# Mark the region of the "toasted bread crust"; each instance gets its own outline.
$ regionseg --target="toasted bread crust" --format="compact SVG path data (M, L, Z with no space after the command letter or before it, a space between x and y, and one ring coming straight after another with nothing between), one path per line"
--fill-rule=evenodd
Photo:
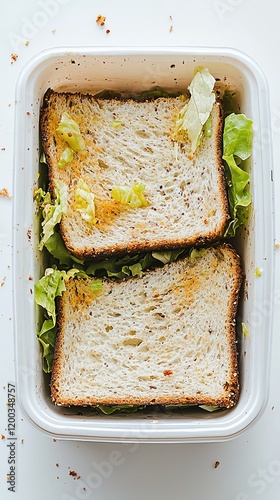
M214 405L224 408L231 408L237 403L239 395L237 342L235 327L238 299L243 276L239 257L230 245L224 244L214 248L206 249L206 256L193 264L188 261L178 261L158 269L149 271L144 278L131 278L125 282L105 282L109 287L109 292L105 291L104 301L112 294L124 301L123 292L125 286L132 287L135 291L135 300L137 305L136 290L140 289L140 283L142 279L148 288L158 284L160 295L162 283L169 279L171 270L175 277L175 285L185 265L188 272L178 288L174 287L174 292L169 298L168 303L172 302L172 297L177 298L175 303L180 304L178 293L183 294L184 311L177 312L183 321L184 317L195 313L197 306L195 301L197 296L204 297L200 293L205 293L205 307L211 307L211 300L204 291L208 285L208 278L213 274L219 279L221 266L223 267L222 288L227 298L221 297L221 300L227 300L227 304L222 311L226 311L226 318L220 318L221 323L225 325L221 330L218 338L218 350L223 343L222 349L213 363L213 372L221 370L220 377L222 381L218 392L211 394L211 387L208 394L207 381L204 363L208 356L206 346L202 344L200 348L205 354L200 359L200 364L190 376L202 372L201 376L195 381L200 390L189 391L193 386L187 377L188 372L187 365L195 365L196 360L189 357L186 346L192 342L197 341L191 336L180 355L179 365L184 366L185 380L181 391L172 390L172 384L168 395L165 390L165 382L168 383L168 377L173 377L173 373L181 369L176 364L168 366L168 370L163 370L164 376L155 381L159 388L154 397L152 389L148 394L140 390L127 390L125 398L120 396L117 389L109 386L104 382L106 388L97 396L94 376L86 382L87 392L82 391L79 395L74 389L72 395L65 388L64 369L66 364L74 361L70 352L65 352L71 320L69 316L69 306L74 318L80 317L82 323L94 313L95 297L89 297L84 280L76 279L67 284L67 290L58 301L58 333L55 347L54 362L51 380L51 395L54 402L59 405L69 406L106 405L120 405L124 404L141 405L167 404ZM208 316L219 314L219 306L213 304ZM216 334L211 332L209 327L209 343L217 342ZM154 335L161 323L155 323L154 330L147 332L148 338ZM153 350L159 349L160 357L164 348L159 348L160 342L154 341ZM172 280L166 284L163 293L175 286ZM229 353L225 360L218 361L224 349ZM98 330L89 334L89 339L102 334ZM109 365L107 370L112 370L112 364L106 356L100 360L105 363L107 358ZM227 374L224 379L222 364L226 362ZM126 311L126 316L132 314L133 320L133 308ZM92 374L95 369L95 358L92 358ZM83 375L78 371L74 373L77 379ZM115 376L117 381L119 367L117 363ZM101 323L106 320L101 317L95 320ZM104 376L106 379L106 370L101 363L100 370L105 370ZM206 388L200 382L206 377ZM184 335L191 335L187 326ZM178 334L178 342L182 342L183 337ZM194 325L199 329L198 317ZM125 330L125 315L122 319ZM203 328L210 325L207 320ZM172 322L177 321L175 313ZM147 321L144 315L141 321ZM146 363L142 360L143 364L143 371ZM205 257L206 264L202 263ZM113 351L109 356L114 356Z
M166 165L155 184L156 170L151 170L151 183L146 177L145 181L151 202L149 207L117 214L118 207L113 208L113 218L110 223L98 220L96 226L91 227L80 219L70 205L68 212L61 220L60 229L66 248L75 256L82 259L89 259L157 249L204 245L218 240L223 236L229 217L229 212L222 156L222 133L223 123L221 106L218 101L215 105L215 124L213 128L213 136L209 142L211 166L215 171L211 188L206 188L199 198L199 193L194 195L191 189L187 187L185 192L186 204L181 204L184 214L172 215L179 200L177 188L171 196L175 197L172 204L166 205L166 215L163 207L158 205L159 201L155 201L154 196L159 189L160 184L165 184L165 176L171 176ZM57 93L50 90L45 95L41 116L41 129L42 141L49 172L49 189L53 195L57 177L68 185L72 196L75 183L80 174L94 180L93 187L96 191L95 195L108 202L110 194L99 193L96 180L102 174L96 165L97 157L95 151L101 148L103 157L107 158L108 150L94 141L103 140L102 131L97 133L94 123L95 110L102 109L98 115L100 121L107 111L107 107L118 110L126 116L126 108L132 112L140 110L143 115L147 114L157 106L163 110L170 109L171 118L166 121L163 137L159 136L159 141L166 141L167 129L171 138L165 143L169 155L174 146L171 129L174 125L176 112L179 105L175 98L161 98L152 103L136 103L130 99L126 101L108 100L104 101L95 99L92 95L85 94ZM80 126L82 133L86 138L88 153L86 162L78 153L75 164L62 169L57 169L57 159L63 147L56 131L63 110L70 111L87 108L92 115L92 121L84 123L84 119L80 118ZM126 151L122 152L124 159L119 163L117 145L109 160L115 164L108 169L108 179L115 169L129 168L128 176L132 181L134 177L141 180L143 165L138 170L139 157L127 164L131 155L126 158ZM192 158L186 145L180 146L181 162L186 164L186 169L192 167L195 172L197 165L201 176L207 176L199 162L199 156L204 148L203 144ZM195 196L200 200L196 203L201 204L198 227L189 229L188 225L194 216L188 207L189 200L195 208ZM217 215L209 216L203 206L205 193L209 196L208 206L217 209ZM133 145L118 141L118 147L129 148ZM185 183L187 178L181 167L178 171ZM103 187L107 182L110 192L110 181L99 180ZM128 141L129 128L126 136L124 132L124 141ZM80 236L74 238L78 227ZM211 199L210 190L216 190ZM133 138L136 143L137 129ZM143 224L143 233L138 228ZM118 229L114 227L119 220ZM195 184L201 182L196 178ZM115 236L111 237L113 229ZM125 230L129 235L124 236Z

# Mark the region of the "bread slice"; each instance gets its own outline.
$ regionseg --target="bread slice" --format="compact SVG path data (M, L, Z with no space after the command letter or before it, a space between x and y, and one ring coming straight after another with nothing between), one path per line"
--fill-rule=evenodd
M51 383L51 396L56 405L113 405L130 404L137 405L170 404L217 405L221 407L233 407L238 399L239 391L235 320L238 298L242 277L239 257L230 245L224 245L203 250L196 259L187 257L148 272L141 277L118 281L104 279L102 289L94 292L92 286L94 279L70 279L66 284L66 289L59 302L58 327Z
M218 101L214 106L212 113L212 137L204 137L196 153L192 154L189 141L185 138L182 142L174 140L174 128L178 113L185 103L178 97L163 98L142 102L134 100L98 99L91 95L59 93L50 90L45 97L41 118L42 141L49 169L50 188L53 192L58 179L67 184L69 191L69 204L67 214L62 218L60 229L67 249L78 258L88 258L158 249L190 246L213 241L222 237L229 217L223 167L221 157L222 111ZM62 168L57 167L60 156L67 145L56 132L63 112L67 112L78 124L86 145L86 151L75 153L73 161ZM74 198L75 189L79 179L84 180L95 196L96 224L88 224L75 209ZM132 187L135 182L142 182L146 187L144 194L149 205L135 209L114 200L111 194L114 185Z

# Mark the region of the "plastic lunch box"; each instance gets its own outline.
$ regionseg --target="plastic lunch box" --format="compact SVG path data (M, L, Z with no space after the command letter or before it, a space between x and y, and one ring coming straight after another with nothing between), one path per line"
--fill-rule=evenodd
M82 48L66 47L43 52L31 60L20 75L16 93L15 165L14 174L14 253L13 260L14 282L14 305L17 375L20 403L25 413L36 427L56 438L101 441L178 442L201 442L227 440L237 436L246 429L262 414L268 397L270 352L273 304L278 299L273 293L273 199L271 146L268 91L265 78L259 67L246 55L231 49L178 47L174 48ZM240 301L238 320L245 323L249 331L248 339L240 335L239 350L240 380L241 392L239 400L235 408L210 413L194 407L182 412L160 412L155 410L127 415L106 415L55 406L50 399L48 383L42 371L40 347L36 337L36 308L34 304L33 285L43 272L42 256L36 249L39 235L39 229L33 201L33 190L38 182L39 146L39 113L44 93L50 87L57 90L92 92L108 89L125 92L139 92L157 86L167 89L185 91L192 78L194 69L199 65L207 66L222 87L227 86L237 92L241 111L254 120L254 147L250 163L253 204L250 222L247 228L241 231L236 244L241 255L246 277L244 291ZM262 269L261 277L254 276L256 266Z

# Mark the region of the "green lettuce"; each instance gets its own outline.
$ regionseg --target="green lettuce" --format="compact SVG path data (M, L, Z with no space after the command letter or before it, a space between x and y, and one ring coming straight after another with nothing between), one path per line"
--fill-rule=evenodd
M59 160L58 165L57 163L58 168L62 168L63 167L67 164L72 162L74 157L73 150L69 147L67 147L62 153Z
M193 152L197 149L200 141L204 124L206 123L209 117L216 99L215 92L213 92L215 83L215 79L209 72L208 68L199 67L196 71L193 79L189 87L191 98L180 111L175 126L175 137L181 132L186 132L191 142L191 148Z
M206 254L206 250L205 248L197 249L193 248L190 252L190 261L193 265L197 259L202 257Z
M248 217L248 208L251 204L252 199L251 194L248 189L248 185L250 180L250 176L243 168L243 162L249 158L252 150L253 134L253 122L243 114L238 114L232 113L225 118L223 137L223 159L226 163L226 175L228 187L228 196L231 219L226 231L225 236L230 237L234 236L237 228L245 223Z
M50 236L45 244L45 246L50 254L59 261L59 264L64 266L71 267L73 266L73 263L82 265L85 262L82 260L77 258L68 251L65 246L64 242L60 233L56 230L54 230L54 233Z
M122 258L112 258L103 261L91 262L85 271L88 275L92 275L100 277L105 277L121 279L129 277L142 276L147 269L171 262L177 259L179 255L183 253L184 250L180 249L181 250L176 250L161 252L155 252L143 254L137 254L133 256L128 255Z
M62 295L62 294L65 289L65 285L64 278L67 272L57 270L50 268L51 269L46 269L45 274L40 280L36 282L34 287L35 299L36 304L42 307L44 311L44 319L40 330L37 334L38 338L43 350L43 370L47 373L51 372L53 360L53 355L56 333L56 311L55 298Z
M144 196L145 186L142 182L139 183L135 182L132 187L124 186L113 186L111 193L113 199L121 203L129 206L132 208L136 208L148 206L148 203Z
M199 405L199 409L200 408L204 410L209 412L213 412L219 410L223 409L222 408L216 405Z
M167 264L174 261L178 258L179 255L183 253L183 250L181 249L177 249L173 250L169 250L154 252L152 252L151 256L155 259L161 262L163 263L161 264Z
M135 405L124 404L122 405L111 405L113 406L105 405L101 405L93 406L92 408L101 412L106 415L111 415L115 413L119 414L120 413L130 414L146 408L148 409L152 406L146 405L139 406ZM171 405L157 405L153 406L151 411L158 411L165 410L174 411L178 411L186 409L197 405L187 404L173 404L175 405L169 404ZM210 412L212 412L223 409L222 407L211 405L199 405L200 409Z
M170 97L172 94L160 88L156 87L156 88L146 91L144 91L137 97L137 101L142 102L148 100L149 100L166 97Z
M41 188L35 191L35 200L42 214L42 236L37 249L42 250L48 240L54 232L55 226L59 223L61 219L63 214L67 213L67 202L68 192L66 184L59 180L57 180L55 190L55 199L51 199L51 196L49 192L45 193Z
M75 189L75 202L74 209L80 213L82 218L89 224L96 224L94 195L91 191L86 182L81 179L80 178Z
M92 408L99 410L104 414L106 415L110 415L117 412L118 413L125 413L130 414L144 408L143 406L139 407L134 405L125 404L121 405L111 406L105 405L101 405L95 406Z
M52 369L55 340L57 328L56 327L56 297L60 297L66 288L65 284L65 280L77 276L84 277L82 278L88 277L83 271L73 268L68 271L55 269L56 268L47 268L45 271L45 275L36 282L34 286L35 303L42 308L43 314L43 319L41 329L37 333L38 339L42 347L43 365L44 372L49 373Z
M234 113L238 113L239 109L238 108L237 98L236 91L230 89L226 89L224 92L222 100L222 106L225 119L229 114Z
M84 140L80 132L79 126L75 120L71 118L71 117L67 112L63 112L59 125L56 130L58 134L69 146L74 152L85 150L86 148Z

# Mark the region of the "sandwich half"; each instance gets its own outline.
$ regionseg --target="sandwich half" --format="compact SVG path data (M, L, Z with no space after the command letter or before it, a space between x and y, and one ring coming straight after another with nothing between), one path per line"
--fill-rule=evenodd
M208 133L204 134L196 151L192 152L190 142L185 134L178 137L174 133L178 113L187 102L178 97L165 97L145 101L96 98L92 95L76 93L60 93L49 90L45 96L41 116L41 127L42 141L49 172L49 188L54 197L59 181L67 187L67 210L60 223L60 231L67 249L78 258L86 259L160 249L175 248L199 245L220 239L224 234L229 217L229 213L221 149L223 120L220 102L213 105ZM61 126L67 128L67 119L74 125L74 133L67 131L75 140L75 129L82 144L70 152L65 136L61 132ZM133 204L130 199L139 195L140 207ZM88 214L90 203L95 213Z
M228 409L236 404L239 394L237 346L235 323L238 299L242 278L239 256L231 246L225 244L193 252L188 256L145 273L140 277L118 281L103 279L101 288L95 279L70 278L58 304L58 328L51 381L51 399L58 405L175 405L179 404L202 405L215 405Z

